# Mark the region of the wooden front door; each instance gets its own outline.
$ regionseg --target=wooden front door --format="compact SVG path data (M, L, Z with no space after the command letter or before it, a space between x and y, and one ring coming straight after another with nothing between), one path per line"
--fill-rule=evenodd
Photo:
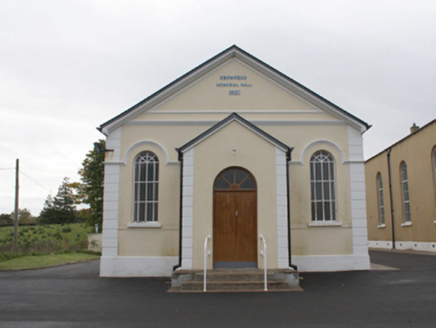
M213 236L213 257L214 267L257 267L257 195L256 184L253 176L247 171L241 168L229 168L219 174L215 181L214 187Z

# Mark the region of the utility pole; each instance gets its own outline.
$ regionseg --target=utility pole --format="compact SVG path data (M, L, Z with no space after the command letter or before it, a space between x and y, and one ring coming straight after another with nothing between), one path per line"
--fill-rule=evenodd
M19 213L18 215L19 209L19 159L16 159L16 175L15 196L15 203L14 232L14 252L18 254L18 221Z

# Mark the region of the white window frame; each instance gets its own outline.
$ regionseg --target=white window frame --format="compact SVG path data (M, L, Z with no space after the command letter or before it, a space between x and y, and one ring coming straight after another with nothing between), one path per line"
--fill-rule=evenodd
M312 155L310 161L311 207L311 212L312 222L310 225L314 225L313 223L322 222L328 223L331 222L337 222L337 217L336 213L337 209L336 190L336 175L334 158L331 153L324 150L319 150ZM317 178L317 167L319 167L319 171L320 177ZM319 206L321 206L321 217L319 217ZM327 187L328 194L327 196L325 190ZM327 164L327 170L325 170L325 164ZM326 211L326 205L328 205L328 211ZM320 185L320 189L316 187Z
M401 189L402 193L403 209L403 218L404 224L408 225L409 224L411 223L411 212L410 201L409 186L408 179L407 164L403 160L400 165L400 173Z
M380 172L378 172L376 178L377 197L378 201L378 209L379 223L378 227L384 227L385 225L385 210L383 192L383 185L382 176Z
M153 223L158 221L158 215L159 171L159 159L152 151L144 151L135 156L134 167L134 198L133 223L152 227L156 226Z

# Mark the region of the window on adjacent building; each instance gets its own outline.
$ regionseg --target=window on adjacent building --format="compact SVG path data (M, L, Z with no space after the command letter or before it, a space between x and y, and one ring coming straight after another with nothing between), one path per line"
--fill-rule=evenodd
M158 215L158 192L159 162L157 156L153 153L149 151L144 151L137 155L135 160L134 177L134 221L137 222L157 221Z
M405 162L403 161L400 166L401 174L402 197L403 201L403 210L404 222L411 222L410 201L409 191L408 180L407 166Z
M334 159L332 155L326 151L318 151L312 155L310 162L311 201L312 221L331 221L336 220L335 177Z
M384 206L383 189L383 185L381 173L379 172L376 179L377 185L378 204L379 214L379 225L385 225L385 210Z

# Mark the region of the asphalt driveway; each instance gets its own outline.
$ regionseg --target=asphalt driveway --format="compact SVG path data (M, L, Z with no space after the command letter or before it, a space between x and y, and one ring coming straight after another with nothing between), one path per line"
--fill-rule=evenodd
M165 293L169 287L169 279L157 278L98 278L98 261L39 270L7 272L0 272L0 327L199 327L436 327L436 256L374 251L370 251L372 263L400 269L361 272L301 273L304 292L238 293L175 294Z

